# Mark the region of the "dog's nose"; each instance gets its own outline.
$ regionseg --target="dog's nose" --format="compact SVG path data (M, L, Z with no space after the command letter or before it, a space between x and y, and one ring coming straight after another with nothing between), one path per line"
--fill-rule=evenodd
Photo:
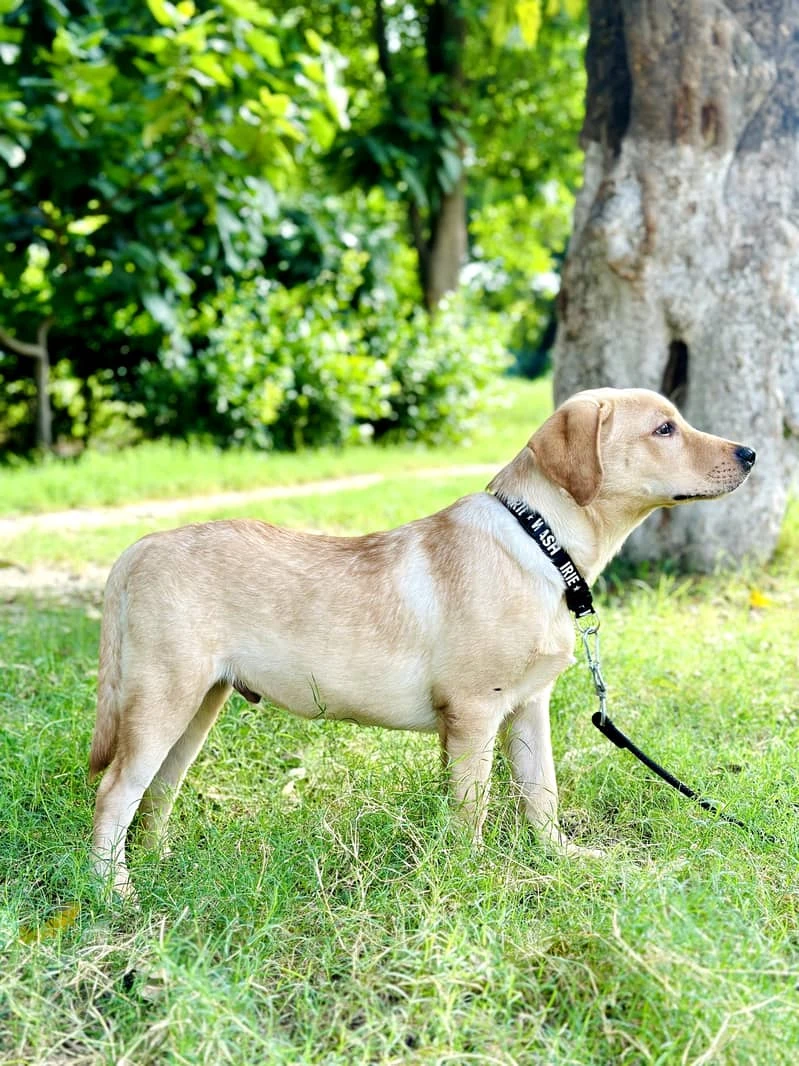
M756 459L756 454L754 450L744 446L739 446L734 453L741 466L748 472L754 464Z

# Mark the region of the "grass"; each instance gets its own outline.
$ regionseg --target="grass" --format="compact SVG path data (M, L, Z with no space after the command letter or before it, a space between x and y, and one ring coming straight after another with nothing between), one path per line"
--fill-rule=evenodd
M649 753L778 843L718 823L651 777L590 727L593 696L584 665L568 670L555 688L553 728L564 821L575 838L608 851L603 862L563 861L543 851L515 816L506 765L497 760L485 848L472 853L451 824L433 738L298 720L233 699L189 777L173 817L173 854L164 863L131 848L141 908L108 906L89 875L87 845L93 794L84 774L93 716L98 618L93 602L11 601L0 606L0 1061L6 1064L93 1063L458 1064L793 1064L799 1044L799 889L797 882L799 787L797 681L799 507L792 505L777 555L769 567L710 579L682 579L653 572L602 584L603 660L614 719ZM395 467L384 487L328 497L271 501L268 516L299 525L352 530L393 522L447 503L463 486L463 478L433 483L399 476ZM28 562L107 560L136 533L129 527L30 540Z
M123 519L95 528L27 529L0 537L0 558L4 563L30 567L42 561L79 569L85 561L110 565L126 546L147 533L189 522L228 517L253 517L288 526L335 533L354 534L397 525L433 511L465 494L483 489L489 479L484 475L470 475L454 478L442 477L430 482L413 476L389 477L379 485L356 489L345 489L333 495L259 501L228 508L200 507L176 517Z
M467 445L386 447L379 445L361 445L296 454L266 453L242 449L225 452L209 446L162 442L143 444L117 453L90 449L76 460L51 459L41 464L0 468L0 516L82 507L110 506L142 499L170 498L223 491L245 490L268 485L286 485L375 471L387 475L455 464L503 463L522 446L532 430L552 410L551 385L547 378L531 382L514 379L501 379L492 398L492 419L477 428Z

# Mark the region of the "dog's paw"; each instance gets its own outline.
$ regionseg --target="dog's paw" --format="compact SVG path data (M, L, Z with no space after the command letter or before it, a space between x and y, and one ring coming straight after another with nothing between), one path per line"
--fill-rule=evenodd
M556 854L569 858L597 860L607 858L605 850L583 846L573 843L558 829L552 829L540 836L543 844Z
M593 860L603 859L607 857L607 852L601 849L582 846L567 841L565 844L558 846L558 850L568 858L583 858Z

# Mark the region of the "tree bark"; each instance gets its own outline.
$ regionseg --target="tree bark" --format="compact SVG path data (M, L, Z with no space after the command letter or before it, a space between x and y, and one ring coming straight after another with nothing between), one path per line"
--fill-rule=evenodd
M465 179L462 174L453 189L447 192L441 192L441 202L431 229L431 238L424 279L424 299L428 311L433 312L448 293L456 291L459 285L460 273L466 258L467 246Z
M586 115L583 131L586 164L559 299L559 326L555 349L555 389L558 400L581 388L604 385L649 387L671 395L692 423L756 448L759 460L745 489L729 499L658 512L630 540L629 554L635 559L673 557L698 570L772 553L784 511L799 421L799 220L799 5L788 0L657 0L591 0Z
M408 214L411 236L417 255L419 281L426 309L433 313L447 294L458 289L461 270L467 255L467 216L465 175L462 171L456 180L441 180L440 174L433 174L426 183L427 207L425 212L409 190ZM431 0L426 8L425 45L425 60L432 87L429 103L430 120L438 135L440 151L447 151L446 133L450 133L449 141L457 143L457 151L463 168L464 144L453 135L453 114L459 110L464 87L463 58L466 36L466 19L460 0ZM384 77L389 105L395 113L402 114L405 110L401 89L397 82L387 39L387 23L383 0L375 0L374 28L379 67Z
M439 180L437 189L431 190L431 201L437 206L431 211L429 249L424 287L424 296L427 309L433 313L447 293L457 290L467 251L467 219L464 165L464 143L458 138L458 153L461 163L461 173L457 180L446 185ZM460 0L432 0L428 7L426 37L426 50L428 71L434 83L438 81L441 87L432 99L430 110L432 122L441 135L453 125L450 113L460 110L464 87L463 56L466 38L466 19Z
M0 327L0 345L17 354L33 358L35 362L35 377L37 402L36 441L37 446L48 451L52 449L52 413L49 388L50 369L49 352L47 342L49 330L52 323L50 319L45 319L38 328L36 344L20 341Z

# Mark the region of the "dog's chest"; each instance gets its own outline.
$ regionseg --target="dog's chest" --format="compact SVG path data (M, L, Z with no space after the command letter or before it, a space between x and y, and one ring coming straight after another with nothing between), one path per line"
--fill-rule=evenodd
M574 660L574 635L567 615L564 623L543 631L535 625L527 626L514 619L512 624L502 625L499 619L467 637L451 635L444 652L441 648L433 680L436 690L445 694L447 703L468 705L493 704L509 710L520 706L547 689Z
M518 706L537 696L554 683L563 671L576 661L571 651L566 649L553 653L542 653L534 654L530 663L515 683L510 686L513 699L513 706Z

